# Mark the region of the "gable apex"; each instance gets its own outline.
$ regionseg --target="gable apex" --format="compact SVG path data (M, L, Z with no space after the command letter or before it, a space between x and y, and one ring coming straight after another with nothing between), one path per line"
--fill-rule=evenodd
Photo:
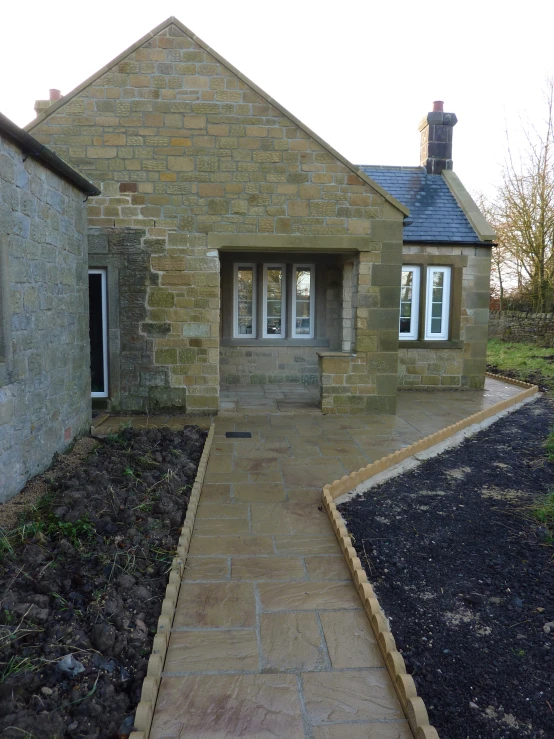
M292 122L308 136L317 142L330 154L339 161L365 184L369 186L380 195L391 205L405 215L409 215L409 209L364 172L338 152L262 89L248 78L195 34L175 17L170 16L75 88L46 109L24 128L25 131L31 131L62 107L131 54L161 32L172 26L177 28L220 63L228 69L250 88Z

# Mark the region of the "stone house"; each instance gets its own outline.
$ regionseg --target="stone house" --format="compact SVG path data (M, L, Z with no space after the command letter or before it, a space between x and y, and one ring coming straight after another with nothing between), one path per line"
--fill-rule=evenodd
M90 429L90 375L89 362L86 211L84 198L100 194L98 189L27 133L0 114L0 503L17 493L28 479L49 465L53 455L66 447L75 437Z
M174 18L169 18L65 97L37 105L37 119L27 127L37 139L89 177L102 193L88 202L92 388L95 405L113 410L150 411L168 408L206 414L217 411L220 383L320 383L322 411L338 413L395 412L397 386L482 388L484 380L489 258L494 235L451 170L451 134L455 116L437 111L428 115L422 137L423 167L405 169L362 167L350 163Z

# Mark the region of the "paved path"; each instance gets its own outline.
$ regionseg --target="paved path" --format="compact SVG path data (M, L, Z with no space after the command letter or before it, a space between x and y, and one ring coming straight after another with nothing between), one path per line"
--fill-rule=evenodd
M332 739L405 739L411 736L360 603L325 513L320 509L321 487L337 478L506 397L519 390L488 379L485 393L401 393L398 416L253 415L219 416L173 628L150 739L257 737ZM227 440L225 431L252 431L252 440Z

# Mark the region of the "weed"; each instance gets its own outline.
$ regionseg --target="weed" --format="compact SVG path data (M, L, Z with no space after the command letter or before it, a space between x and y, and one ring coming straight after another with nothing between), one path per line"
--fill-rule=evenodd
M0 663L0 665L5 665L0 674L0 684L7 680L11 676L18 674L25 671L36 671L39 667L32 664L31 660L27 657L20 657L14 654L7 663Z
M534 504L531 508L531 516L545 526L551 533L550 539L554 539L554 492L550 492L539 501Z
M548 460L554 462L554 428L548 436L546 440L545 444Z

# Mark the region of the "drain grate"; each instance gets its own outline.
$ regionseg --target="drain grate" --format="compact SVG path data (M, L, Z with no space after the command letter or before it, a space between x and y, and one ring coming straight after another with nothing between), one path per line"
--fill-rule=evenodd
M226 437L229 438L252 438L252 436L251 432L226 432Z

